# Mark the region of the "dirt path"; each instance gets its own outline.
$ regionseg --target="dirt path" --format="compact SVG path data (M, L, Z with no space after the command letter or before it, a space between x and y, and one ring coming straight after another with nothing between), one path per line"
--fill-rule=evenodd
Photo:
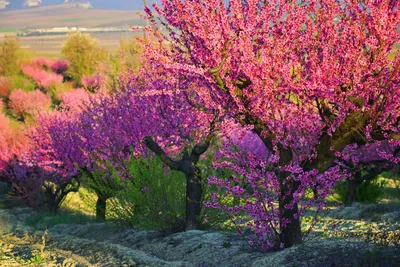
M5 209L1 202L5 199L0 196L0 266L65 266L72 267L95 266L192 266L196 267L229 266L316 266L400 266L400 251L398 247L380 247L357 238L339 238L325 235L315 236L304 244L277 252L261 253L248 249L245 242L235 234L215 231L191 231L164 236L158 232L121 227L106 223L66 224L57 224L47 229L45 224L39 222L33 227L26 225L26 219L32 217L35 213L29 208L17 208ZM362 213L358 207L353 207L351 211L345 209L332 212L328 214L329 218L338 222L338 227L349 233L353 233L362 220L357 219ZM398 211L390 212L389 217L395 221L400 217ZM395 222L392 233L400 235L399 222ZM392 242L399 242L398 236L394 235ZM322 228L316 231L322 234L327 232ZM381 218L387 218L388 214L383 214Z

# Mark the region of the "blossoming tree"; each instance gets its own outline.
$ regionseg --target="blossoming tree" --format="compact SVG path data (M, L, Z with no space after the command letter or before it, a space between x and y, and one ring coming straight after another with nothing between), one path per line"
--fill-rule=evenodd
M276 237L277 242L264 242L264 246L273 246L278 242L281 246L289 247L302 241L299 204L307 188L314 188L320 191L316 203L329 193L336 181L342 179L343 175L333 164L338 153L350 144L364 144L372 140L399 140L400 85L399 81L400 59L399 52L389 59L395 43L399 41L398 27L400 19L400 2L391 0L343 1L328 0L288 1L231 0L227 2L222 0L161 0L161 6L154 5L157 16L170 34L164 35L155 28L156 16L147 8L148 19L152 22L147 33L158 39L159 43L148 43L144 48L144 54L152 63L155 68L162 68L185 84L186 91L197 96L197 104L206 103L243 125L249 125L273 155L263 164L248 163L252 175L236 170L252 183L253 194L245 196L246 191L220 183L233 195L248 199L246 205L236 207L236 211L242 211L254 220L249 225L261 239ZM273 205L274 199L279 203L278 208Z

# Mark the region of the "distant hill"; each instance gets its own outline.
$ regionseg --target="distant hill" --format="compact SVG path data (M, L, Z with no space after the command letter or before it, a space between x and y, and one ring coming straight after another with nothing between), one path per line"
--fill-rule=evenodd
M54 5L62 4L69 2L69 3L74 2L88 2L88 0L27 0L0 0L0 10L3 9L7 10L24 9L41 6ZM89 0L90 4L95 8L99 9L118 10L143 10L143 0ZM159 0L147 0L148 4L150 4L155 2L159 2Z
M47 0L43 0L43 5L38 7L24 8L18 9L8 8L0 11L0 29L46 28L59 27L102 27L109 26L132 25L144 25L145 21L139 16L138 12L142 12L139 8L135 10L112 10L100 8L92 4L98 2L98 6L102 2L110 2L114 3L125 2L126 4L130 2L135 2L137 7L140 0L126 0L122 1L116 0L103 0L91 1L89 6L87 2L81 1L70 3L65 3L54 5L44 5ZM46 2L57 2L54 0L49 0ZM21 0L17 0L16 2L24 2ZM32 1L41 1L39 0L29 0ZM0 0L0 6L2 0ZM14 0L12 2L15 4Z

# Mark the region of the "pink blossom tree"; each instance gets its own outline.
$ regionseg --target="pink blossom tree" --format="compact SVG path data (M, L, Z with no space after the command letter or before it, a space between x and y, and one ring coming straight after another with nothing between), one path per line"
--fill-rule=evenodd
M146 154L146 148L151 150L170 168L181 171L185 173L187 182L186 229L197 229L201 226L198 219L201 209L202 190L201 181L202 175L197 165L201 155L205 153L210 145L214 133L217 115L210 112L200 112L186 101L184 94L177 89L169 88L177 88L178 80L166 79L159 70L143 69L146 78L132 76L130 81L126 88L116 93L111 97L106 97L93 101L81 116L82 128L83 132L78 134L84 138L86 145L82 147L85 152L101 162L108 160L124 174L124 161L130 157L138 157ZM98 192L99 198L109 198L102 192Z
M71 192L77 192L80 185L79 172L74 164L83 164L86 158L79 148L81 142L80 137L74 134L77 130L77 126L75 114L63 111L59 112L55 111L48 113L41 113L37 124L27 130L26 134L27 138L24 150L15 152L8 164L7 173L13 184L14 189L25 201L30 206L39 210L45 210L52 213L56 213L67 195Z
M262 139L265 146L272 154L267 161L248 162L246 168L234 168L238 174L237 179L246 179L251 183L253 193L249 194L240 187L233 187L217 179L211 181L229 194L246 200L246 205L239 205L229 211L218 203L217 194L214 202L209 204L228 212L242 212L254 221L248 224L265 247L279 246L289 247L302 241L300 218L302 209L299 205L307 188L317 188L319 198L314 200L320 210L324 204L323 199L332 189L334 184L345 176L334 164L336 154L351 144L364 144L370 140L399 139L400 58L399 53L389 59L395 43L399 41L397 29L400 19L399 2L389 0L345 1L251 1L231 0L227 3L221 0L196 1L186 0L161 0L162 6L154 6L158 16L169 33L166 37L155 28L155 18L150 9L146 9L151 25L146 33L158 41L145 43L144 55L155 69L162 69L175 79L179 79L184 86L186 94L195 94L198 106L205 103L241 124L249 126ZM274 204L275 200L279 203L277 208Z
M37 115L39 111L49 110L51 103L51 98L46 94L38 90L27 92L25 92L21 89L17 89L10 94L9 99L9 107L15 115L23 120L30 116L33 117Z

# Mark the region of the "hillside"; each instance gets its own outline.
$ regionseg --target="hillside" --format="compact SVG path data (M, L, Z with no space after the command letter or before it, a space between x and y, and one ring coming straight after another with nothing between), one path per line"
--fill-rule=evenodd
M94 8L88 8L84 5L73 3L67 3L63 4L43 6L32 8L13 10L4 10L0 12L0 29L14 29L37 28L68 27L100 27L109 26L132 25L143 25L144 21L140 17L137 10L110 10Z
M88 2L83 0L0 0L0 9L12 10L19 9L23 9L41 6L56 5L64 3L79 2ZM143 2L140 0L115 0L111 1L107 0L90 0L90 4L95 8L103 9L120 10L134 10L143 8ZM156 2L158 1L148 0L148 3Z

